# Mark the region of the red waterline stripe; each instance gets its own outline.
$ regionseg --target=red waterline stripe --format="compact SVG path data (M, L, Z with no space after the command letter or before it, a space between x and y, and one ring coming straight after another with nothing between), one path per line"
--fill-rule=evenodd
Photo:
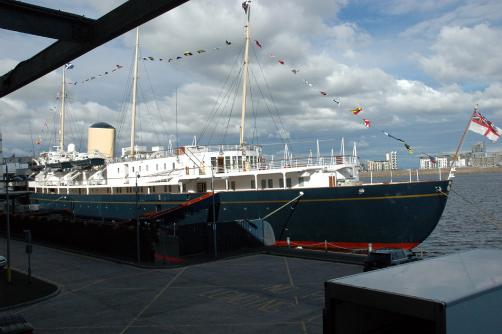
M180 258L171 256L164 255L157 253L155 253L154 256L155 260L158 261L166 261L167 263L174 264L180 264L184 262L184 260Z
M319 249L334 249L332 250L349 249L353 250L360 249L369 249L369 242L331 242L305 241L290 241L290 246L294 247L298 246ZM406 243L385 243L377 242L371 244L372 249L392 248L407 249L411 249L415 247L419 244L418 242ZM279 240L281 241L276 241L276 245L286 247L288 246L287 241Z

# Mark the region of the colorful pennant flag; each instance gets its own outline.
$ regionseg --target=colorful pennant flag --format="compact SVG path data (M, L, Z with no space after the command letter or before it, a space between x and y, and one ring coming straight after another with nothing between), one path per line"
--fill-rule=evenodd
M409 145L406 143L404 143L404 145L409 154L413 154L414 152L413 148Z
M279 59L278 62L283 65L285 64L285 61L281 59Z
M371 126L371 122L367 119L363 119L364 125L366 128L370 128Z
M326 92L322 91L320 91L320 94L324 96L328 95Z
M351 111L354 115L358 115L362 110L362 108L360 107L356 107L356 108L351 110Z
M261 43L257 40L255 40L255 44L260 48L262 48L262 47Z
M405 143L405 141L392 135L387 132L383 131L384 134L389 137L399 141Z
M246 14L247 14L249 6L248 1L245 1L242 3L242 7L245 13Z

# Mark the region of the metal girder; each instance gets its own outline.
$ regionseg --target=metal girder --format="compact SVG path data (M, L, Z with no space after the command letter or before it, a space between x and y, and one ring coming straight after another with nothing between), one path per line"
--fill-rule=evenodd
M79 42L59 40L31 58L21 62L11 71L0 77L0 98L31 82L101 45L140 25L190 0L130 0L106 14L100 18L92 25L93 33L91 38L86 41Z
M6 0L0 0L0 28L61 40L72 40L76 41L87 40L92 36L92 26L95 21L81 16L61 11L16 1Z

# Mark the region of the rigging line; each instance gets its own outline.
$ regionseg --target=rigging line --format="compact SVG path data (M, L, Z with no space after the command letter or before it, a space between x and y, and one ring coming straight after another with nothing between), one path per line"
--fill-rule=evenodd
M31 124L31 120L29 121L28 122L30 134L30 137L32 149L32 153L33 157L37 156L35 154L35 149L33 137L33 133Z
M255 108L253 90L252 91L252 86L250 83L249 87L251 104L251 108L253 119L253 127L252 138L251 142L254 146L255 142L255 138L256 140L256 144L258 144L258 141L256 136L257 128L257 112Z
M480 214L486 219L487 219L487 222L493 225L498 229L502 229L502 225L495 217L488 213L485 213L483 209L479 204L468 199L456 191L452 187L450 191L454 193L467 203L475 207ZM438 189L437 191L446 196L447 197L450 195L446 193Z
M215 113L221 104L223 100L219 100L223 98L223 96L228 94L228 90L226 88L230 78L235 69L239 68L240 71L240 69L238 65L238 60L242 54L244 49L243 50L244 46L242 44L240 52L236 54L232 63L232 66L227 76L218 96L214 105L210 113L210 117L207 119L206 123L203 128L202 132L200 133L199 138L201 139L204 137L205 133L211 124L213 113Z
M274 98L272 94L272 90L271 90L265 75L261 64L256 53L256 49L252 47L253 53L261 73L266 86L266 87L270 93L270 98L277 114L280 124L281 125L284 130L285 128L281 116ZM283 138L282 140L286 143L287 143L287 139ZM259 89L260 91L261 93L261 89Z
M230 96L233 96L232 103L231 102L230 112L227 118L227 123L226 125L224 135L223 133L222 143L225 144L226 136L228 132L229 126L229 125L237 97L240 86L240 84L242 81L243 73L243 69L239 71L239 74L236 81L235 79L232 85L234 87L229 87L229 90L227 102L225 105L228 104L229 100L230 100ZM232 95L232 90L234 91Z
M144 71L146 74L147 82L151 91L152 91L153 99L154 104L160 117L160 123L156 124L159 128L159 130L160 136L164 136L165 138L164 139L167 144L168 140L167 132L162 131L163 125L167 125L168 124L164 118L162 112L161 112L157 102L156 96L157 96L155 92L152 84L147 66L146 65L143 65Z
M50 127L53 116L52 113L55 109L55 107L49 107L49 112L44 121L40 135L39 134L40 142L45 145L46 141L48 144L50 141L50 136L51 134Z
M286 144L287 142L282 136L282 130L281 130L279 125L278 125L273 113L271 111L266 98L261 89L259 85L257 85L259 91L264 101L265 107L266 109L269 113L273 123L280 137L280 138L283 142L283 144ZM257 80L255 75L253 71L251 71L252 76L256 83Z
M241 68L239 72L237 77L235 78L231 84L225 97L224 104L222 103L220 107L219 113L223 114L225 109L229 102L232 95L233 95L235 100L238 93L239 83L242 79L241 80L243 73L243 69ZM209 135L208 143L211 143L218 127L218 121L217 117L214 117L216 121L213 125L213 127Z
M123 135L123 131L125 127L126 119L128 112L129 102L131 101L132 79L133 67L129 65L129 70L127 78L125 83L130 83L130 85L123 85L123 93L120 107L119 112L119 121L117 133L117 138L124 143L121 145L128 148L127 139L122 139ZM134 51L131 56L131 60L130 64L134 63Z
M228 133L229 125L232 115L237 97L239 87L240 86L236 85L235 93L232 102L229 115L227 119L227 122L225 130L222 141L223 145L227 143L225 142L227 133Z

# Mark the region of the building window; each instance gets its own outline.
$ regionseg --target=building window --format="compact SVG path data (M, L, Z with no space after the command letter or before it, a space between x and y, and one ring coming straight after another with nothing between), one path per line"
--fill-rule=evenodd
M197 185L197 192L202 193L207 191L207 184L204 182L198 182Z
M284 188L284 180L285 179L281 178L279 180L279 188Z
M266 180L264 179L262 180L261 181L261 189L266 189Z
M268 179L268 188L273 188L274 187L273 184L273 179Z
M254 179L252 179L251 182L251 189L255 189L256 187L256 183Z
M235 191L236 189L236 182L235 181L231 181L231 189Z
M299 177L298 180L299 186L302 187L304 186L304 179L303 177Z

